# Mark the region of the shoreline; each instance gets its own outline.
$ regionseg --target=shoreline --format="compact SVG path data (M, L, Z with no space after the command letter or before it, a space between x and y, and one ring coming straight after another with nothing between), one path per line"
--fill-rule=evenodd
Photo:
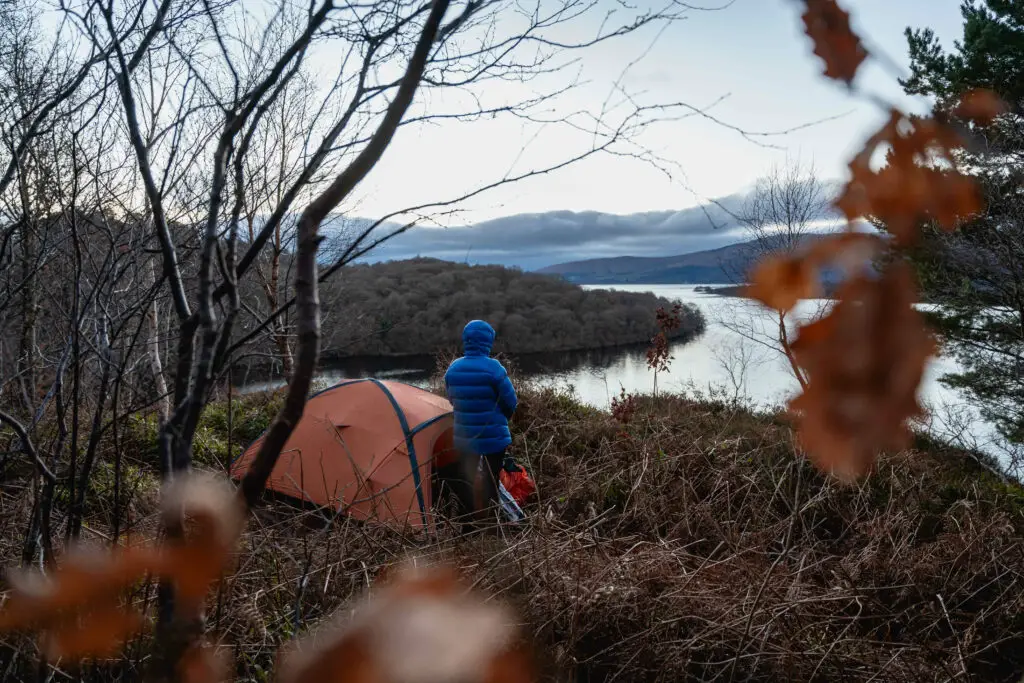
M440 349L432 352L424 352L411 354L339 355L328 350L321 351L318 367L318 374L335 370L356 369L393 371L380 366L402 363L419 366L408 370L409 374L417 374L422 371L429 372L441 356L461 354L461 350L449 349ZM566 348L554 350L518 352L499 349L491 355L505 361L510 361L514 369L524 361L536 361L548 358L594 354L636 351L648 348L650 341L634 341L620 344ZM285 381L272 370L279 368L276 362L259 361L236 365L230 373L232 382L245 376L243 384L262 384L273 381ZM707 330L702 329L698 334L682 334L668 337L671 344L688 344L702 337Z

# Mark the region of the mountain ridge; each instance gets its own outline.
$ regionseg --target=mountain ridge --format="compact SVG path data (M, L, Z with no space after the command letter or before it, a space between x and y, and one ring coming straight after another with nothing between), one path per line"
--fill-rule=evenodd
M628 256L587 259L552 265L535 271L542 274L558 276L578 284L719 284L732 282L742 277L759 251L755 242L748 241L716 248L662 257Z
M557 276L576 284L729 284L743 281L752 264L765 251L765 246L754 239L721 247L661 257L631 256L609 257L579 260L552 265L535 271L541 274ZM829 233L809 233L799 238L797 243L810 242L824 237ZM836 274L829 271L824 274L824 279L833 280Z

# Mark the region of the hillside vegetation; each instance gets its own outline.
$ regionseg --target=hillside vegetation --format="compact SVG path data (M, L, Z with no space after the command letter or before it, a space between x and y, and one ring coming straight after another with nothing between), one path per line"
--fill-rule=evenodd
M538 480L539 494L527 507L530 525L505 537L457 538L446 526L429 539L386 528L301 510L281 501L262 508L242 543L239 565L209 597L210 636L231 644L238 680L263 681L281 644L318 626L325 616L352 605L376 577L411 553L431 562L450 562L475 586L518 608L547 681L823 680L866 681L984 680L1017 683L1024 661L1024 490L1003 483L963 456L921 439L914 450L882 457L874 473L857 486L843 486L824 476L793 450L790 428L773 415L756 415L734 404L666 395L625 397L613 414L583 406L570 394L521 386L522 404L513 421L514 452ZM249 395L232 403L213 402L204 413L196 449L197 467L216 471L266 426L283 397L278 393ZM132 538L154 533L158 486L153 425L139 422L126 437L121 526ZM0 555L17 558L32 493L10 475L0 497ZM98 540L111 533L112 478L108 467L93 480L87 528ZM90 681L116 680L149 654L136 643L119 659L88 668ZM31 676L32 661L0 646L0 663L11 681ZM27 645L11 637L0 645ZM145 601L144 586L133 597Z
M517 354L598 348L646 343L657 333L656 310L660 307L671 308L671 301L650 294L607 291L588 291L557 278L495 266L472 266L431 259L417 259L348 267L322 287L324 356L430 354L460 346L462 328L468 321L479 317L491 323L497 331L496 351ZM685 339L701 334L706 324L698 308L684 306L681 326L672 336Z

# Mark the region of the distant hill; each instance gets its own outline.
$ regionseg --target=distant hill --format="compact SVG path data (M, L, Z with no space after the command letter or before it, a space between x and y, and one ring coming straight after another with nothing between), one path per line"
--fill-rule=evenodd
M400 260L421 256L468 263L512 265L529 270L571 260L632 254L644 256L663 256L657 245L671 244L676 253L691 252L723 246L742 238L733 218L722 207L738 212L745 198L739 195L719 199L716 203L674 211L652 211L621 215L592 211L552 211L511 215L476 223L438 228L427 223L395 237L367 255L367 262ZM357 233L371 226L373 221L350 216L333 216L321 231L327 238L326 249L343 245ZM379 227L374 234L375 238L388 234L406 222L399 222Z
M715 249L663 257L638 257L628 256L585 260L554 265L538 270L542 274L559 276L576 284L725 284L741 281L760 252L757 243L750 241ZM811 234L803 239L814 240L823 235ZM831 280L833 273L826 273L824 279Z
M628 256L586 260L554 265L537 271L543 274L557 275L571 282L585 284L718 284L734 281L739 274L746 272L756 252L754 242L745 242L716 249L664 257L634 257Z

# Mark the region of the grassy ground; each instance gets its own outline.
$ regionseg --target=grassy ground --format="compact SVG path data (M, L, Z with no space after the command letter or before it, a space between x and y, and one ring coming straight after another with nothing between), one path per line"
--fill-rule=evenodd
M1019 681L1024 671L1024 490L994 478L968 458L920 439L917 450L883 457L875 473L857 487L843 487L821 476L794 452L791 430L780 420L721 403L664 396L632 398L614 415L587 408L565 392L526 390L514 421L515 453L537 478L540 495L528 506L529 528L476 538L457 538L444 528L432 539L341 519L325 524L322 515L273 502L260 510L243 541L237 572L223 581L209 603L211 634L234 647L241 680L266 681L277 646L362 594L379 571L409 555L456 564L473 584L518 608L547 679L554 681L674 680ZM279 398L257 394L234 402L230 414L223 402L207 409L196 455L201 466L217 470L266 426ZM152 532L157 486L151 464L152 424L139 420L131 443L132 495L123 503L132 537ZM28 489L9 484L0 495L1 552L9 563L17 560ZM108 527L110 477L99 477L94 487L89 539L101 543ZM110 678L115 669L127 681L146 647L136 643L118 664L89 670L91 679ZM20 656L0 655L0 671L15 680L30 668L31 652L23 648ZM152 599L144 587L135 598Z

